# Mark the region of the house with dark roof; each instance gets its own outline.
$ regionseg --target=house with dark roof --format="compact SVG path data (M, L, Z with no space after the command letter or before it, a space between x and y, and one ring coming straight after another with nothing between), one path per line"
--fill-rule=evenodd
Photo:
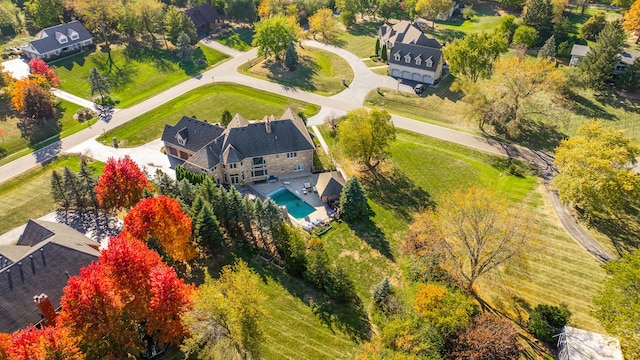
M319 174L316 184L316 188L321 201L325 203L329 203L340 199L341 192L343 187L345 183L344 179L340 173L336 171L326 172Z
M39 326L41 323L51 321L53 312L60 307L60 300L69 277L78 275L82 267L96 260L99 255L99 244L66 225L62 224L38 220L29 220L16 245L0 245L0 332L12 333L32 324Z
M426 37L417 23L404 20L392 26L388 24L384 24L379 28L378 36L382 52L386 48L390 71L390 75L396 78L409 80L427 84L435 84L441 77L444 63L440 44L437 40Z
M92 44L93 44L93 37L83 25L79 21L75 20L68 23L58 25L44 29L36 34L37 39L29 42L26 46L22 47L22 51L25 56L31 59L39 58L45 60L69 52L78 51Z
M185 11L187 15L191 19L194 24L199 35L208 33L208 31L214 28L217 24L221 22L221 18L217 11L208 3L204 3L204 4L196 6Z
M166 124L162 137L167 155L183 162L184 168L196 173L204 173L212 175L219 184L238 184L266 180L269 176L274 176L313 171L313 158L315 147L310 134L303 122L291 109L287 109L280 119L267 115L262 121L249 121L237 114L226 128L190 117L184 117L174 126Z

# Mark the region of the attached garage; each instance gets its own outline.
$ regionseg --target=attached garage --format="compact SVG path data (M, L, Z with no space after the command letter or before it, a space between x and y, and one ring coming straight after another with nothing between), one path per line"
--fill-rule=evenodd
M392 69L391 72L391 76L394 77L399 77L400 73L400 70L396 69Z
M429 75L424 75L423 79L422 81L427 84L433 84L434 82L433 77Z
M415 73L413 74L412 75L412 80L415 81L422 82L423 78L423 76L421 74Z
M404 79L411 80L412 78L411 73L407 71L402 71L402 73L401 77Z

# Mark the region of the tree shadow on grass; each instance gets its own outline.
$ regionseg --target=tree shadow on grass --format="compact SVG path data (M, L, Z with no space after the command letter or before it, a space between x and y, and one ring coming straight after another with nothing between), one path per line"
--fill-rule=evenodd
M360 179L367 192L367 196L372 200L390 210L398 217L407 222L411 222L416 211L424 210L435 205L429 193L414 183L401 168L395 167L387 170L371 172Z
M535 150L548 151L552 151L559 145L562 140L567 138L569 136L557 130L557 126L538 121L526 120L520 126L520 132L518 136L512 139L517 143Z
M128 60L134 60L147 63L152 63L157 70L161 72L167 72L172 70L171 68L174 62L177 62L177 59L172 51L155 47L146 46L138 42L131 42L126 45L124 53Z
M375 215L371 209L369 209L369 216L365 219L361 219L356 221L348 222L350 229L354 231L355 235L373 248L379 251L380 253L391 261L395 261L394 256L390 248L389 243L381 229L371 220L371 216Z
M446 28L437 28L429 31L433 36L445 42L449 43L456 39L460 39L465 37L466 33L462 31Z
M596 228L600 232L606 235L612 242L619 256L625 255L630 252L634 251L640 247L640 239L637 234L640 234L640 214L637 208L627 209L626 213L622 211L617 212L615 218L611 217L595 217L590 224Z
M637 114L640 114L640 101L636 100L636 101L631 100L621 95L613 89L606 88L602 90L595 93L595 99L601 103L605 105L624 110L624 111Z
M581 115L586 117L603 119L608 120L617 120L617 118L612 114L606 111L605 109L594 102L578 94L574 94L570 96L573 101L573 105L572 109L576 114Z
M296 88L305 91L312 92L316 90L316 87L312 80L313 76L317 74L319 67L311 56L300 56L300 60L294 71L290 71L281 63L271 59L265 61L262 66L268 71L266 77L271 80L278 83Z

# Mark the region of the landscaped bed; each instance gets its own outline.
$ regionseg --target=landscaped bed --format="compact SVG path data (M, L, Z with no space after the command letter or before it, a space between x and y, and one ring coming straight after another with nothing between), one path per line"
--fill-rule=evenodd
M294 71L289 71L283 64L272 59L262 60L256 62L255 60L241 66L242 71L248 75L275 82L298 89L327 96L337 94L345 89L345 83L350 84L353 79L354 75L352 70L348 63L341 57L332 53L318 49L308 47L303 49L298 46L298 54L300 62Z
M165 90L199 73L207 67L215 64L227 58L227 56L206 46L201 45L194 52L194 59L206 59L207 65L198 67L191 63L184 65L178 62L175 54L171 51L160 49L153 50L139 47L127 48L113 46L111 52L114 64L109 73L108 58L107 53L97 50L93 52L79 54L52 64L61 81L60 89L86 99L91 99L91 93L88 81L89 73L94 66L103 74L107 74L110 81L112 97L118 101L117 107L124 108L137 103Z
M274 114L279 117L289 106L297 111L302 109L307 117L316 114L319 110L318 106L287 98L266 92L256 90L240 85L217 83L203 86L188 92L150 111L107 133L105 139L117 138L121 147L133 147L145 144L160 137L166 123L174 125L184 116L196 115L200 119L215 123L220 121L222 113L227 110L233 115L238 113L247 119L261 119L266 115ZM110 141L106 144L113 146Z

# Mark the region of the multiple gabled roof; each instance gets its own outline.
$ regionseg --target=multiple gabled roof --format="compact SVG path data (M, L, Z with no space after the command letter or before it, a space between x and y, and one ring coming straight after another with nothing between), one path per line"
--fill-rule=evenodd
M195 153L184 163L204 169L211 169L220 163L228 164L237 163L243 159L315 149L313 141L303 122L292 110L288 108L279 120L272 115L259 122L249 122L237 113L226 129L189 117L184 117L174 126L166 125L162 137L163 141L189 150ZM187 136L185 144L180 144L178 140L184 132Z
M442 54L440 49L401 43L396 43L392 51L392 55L389 59L390 63L428 70L435 71L440 61Z
M12 263L0 269L0 332L10 333L21 329L32 323L34 324L42 320L38 307L34 302L33 297L43 293L47 294L54 307L58 306L65 286L69 277L79 274L81 267L89 264L99 257L98 244L66 225L38 220L29 220L27 225L15 248L23 254L15 258L10 246L0 246L0 254L5 258L12 257Z
M320 174L317 179L316 186L318 193L321 198L327 196L340 196L343 187L345 182L340 173L336 171L331 172L325 172Z
M69 47L82 42L93 39L92 35L87 30L79 21L75 20L68 23L58 25L41 30L36 36L38 39L32 41L28 44L40 54L45 54L62 48Z
M379 36L381 41L393 44L390 57L388 59L390 63L425 70L436 71L441 60L442 54L441 50L442 46L437 40L426 37L417 23L404 20L392 26L384 23L379 30Z
M402 20L394 25L384 24L380 28L379 32L381 40L382 40L392 43L400 43L424 46L439 49L442 47L437 40L428 38L426 37L417 23L405 20Z

